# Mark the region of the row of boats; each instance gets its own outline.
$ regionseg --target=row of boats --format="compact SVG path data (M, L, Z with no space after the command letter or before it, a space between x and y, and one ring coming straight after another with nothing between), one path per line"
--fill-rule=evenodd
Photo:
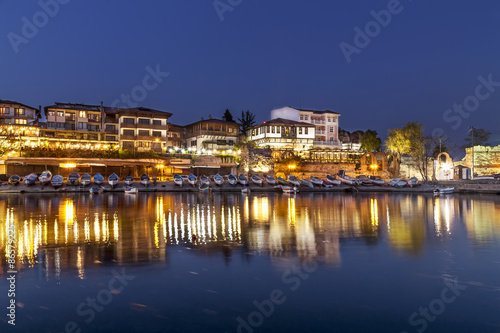
M188 176L175 174L174 177L174 183L181 187L186 183L190 184L194 187L200 184L200 186L209 186L212 182L218 186L222 186L226 181L233 186L240 184L246 187L251 182L263 187L264 182L273 186L279 185L286 186L299 186L303 185L312 188L316 186L327 187L339 186L343 184L354 186L355 185L373 186L374 185L387 185L400 188L406 186L414 187L419 185L417 177L411 177L408 181L397 178L392 179L387 182L379 178L371 176L359 176L355 178L345 175L327 175L325 179L322 179L311 176L310 179L299 179L293 175L288 175L286 179L279 177L276 178L268 175L264 179L252 174L249 178L243 174L236 176L233 174L226 175L226 179L222 176L219 173L214 176L207 176L203 175L198 178L193 173Z
M62 186L64 183L64 177L61 175L52 175L51 171L46 170L38 176L36 173L32 173L26 176L22 179L19 175L14 175L9 178L8 183L12 185L17 185L22 182L27 186L33 185L38 181L42 187L49 184L56 188ZM67 185L74 186L80 185L85 186L90 185L92 182L97 185L101 185L105 183L105 178L101 174L97 173L93 177L89 174L85 173L81 176L75 172L68 175L67 180ZM113 188L119 183L119 176L113 172L107 179L108 184ZM140 183L145 186L150 185L150 177L144 173L140 178ZM130 175L124 178L124 184L130 187L134 182L134 177Z

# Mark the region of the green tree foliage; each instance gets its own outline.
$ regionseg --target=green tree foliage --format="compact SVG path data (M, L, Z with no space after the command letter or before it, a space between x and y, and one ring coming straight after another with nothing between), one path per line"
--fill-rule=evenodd
M254 114L248 110L246 112L242 111L241 116L242 117L237 119L240 123L240 134L242 135L246 135L246 132L248 129L256 124L255 119L255 114Z
M469 148L475 146L487 146L491 144L487 141L489 141L491 134L491 132L487 131L484 129L478 128L471 126L470 130L468 133L468 137L465 138L465 143L463 147L464 148Z
M229 110L230 109L226 109L224 114L223 116L226 121L231 122L235 122L232 115Z
M378 135L377 131L368 129L362 136L360 140L360 144L361 144L360 150L366 152L377 152L381 151L382 142Z
M399 166L401 162L401 157L404 155L409 155L415 159L421 158L425 153L425 147L423 129L423 125L418 122L408 122L401 128L396 128L388 131L388 137L385 143L388 152L393 153L395 160L394 174L399 176Z

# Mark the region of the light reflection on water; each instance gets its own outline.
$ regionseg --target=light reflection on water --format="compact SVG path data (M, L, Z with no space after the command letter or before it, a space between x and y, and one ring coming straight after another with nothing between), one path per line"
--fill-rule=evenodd
M6 244L8 226L14 225L16 232L17 259L20 271L42 263L45 279L59 279L63 272L69 272L84 280L86 268L108 261L120 263L165 263L169 246L187 244L212 251L224 246L234 248L243 247L247 250L273 256L295 256L301 259L320 256L333 265L341 265L341 242L358 239L372 245L386 239L392 250L411 256L418 255L424 251L426 242L432 239L450 239L459 225L463 225L469 239L477 246L486 246L500 235L500 222L496 217L500 211L500 197L466 196L459 195L439 197L424 195L398 195L302 194L296 197L271 194L256 195L150 194L141 194L137 196L119 194L91 195L2 195L0 202L0 243ZM0 274L6 273L6 248L2 246Z

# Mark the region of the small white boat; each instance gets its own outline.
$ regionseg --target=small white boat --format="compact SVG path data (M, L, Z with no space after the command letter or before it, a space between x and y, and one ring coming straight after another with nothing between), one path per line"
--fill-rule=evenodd
M186 183L188 183L188 175L181 175L182 180Z
M276 185L277 182L275 178L271 176L267 175L269 176L265 176L267 177L265 178L267 183L270 185Z
M52 177L51 181L51 185L55 188L62 186L63 182L64 179L62 175L56 175Z
M296 177L293 175L288 175L287 178L288 182L295 186L299 186L301 185L301 181Z
M248 180L246 176L242 174L241 174L238 176L238 180L240 184L244 186L248 185Z
M202 192L211 192L211 187L210 189L209 185L205 184L201 184L199 187L199 191Z
M102 194L103 192L103 187L101 186L94 186L89 189L90 194Z
M134 187L126 186L124 188L124 192L127 194L137 194L138 192L138 188Z
M104 181L104 177L100 174L98 173L94 175L93 180L95 184L99 185L103 183Z
M77 186L79 183L80 175L78 173L74 172L74 173L69 174L67 178L67 184L70 185Z
M174 181L175 185L177 185L181 187L183 187L183 182L184 184L182 177L180 175L176 174L174 174Z
M21 177L17 175L14 175L9 178L8 183L11 185L18 185L21 180Z
M380 186L385 184L385 181L381 179L379 179L374 176L369 176L369 177L373 184L378 185Z
M285 186L281 186L283 193L290 194L294 194L299 192L299 191L298 187L294 186L295 187Z
M493 176L477 176L472 179L474 180L493 180L497 179Z
M395 186L396 183L400 181L400 179L398 178L394 178L392 179L387 182L387 185L391 186Z
M233 186L235 186L236 185L238 181L236 177L236 176L232 175L234 174L230 174L227 176L229 184Z
M210 181L209 177L203 175L200 177L200 181L202 185L205 185L209 186L210 185Z
M191 184L194 188L196 186L197 182L197 178L194 174L190 174L188 177L188 181L190 185Z
M401 180L397 182L394 186L395 187L401 188L407 185L409 183L405 180Z
M49 171L47 170L43 172L42 173L38 178L41 185L43 186L47 184L51 181L52 177L52 173Z
M142 174L144 175L141 175L140 179L140 183L146 187L150 184L150 177L146 174Z
M418 183L418 179L415 177L411 177L408 181L408 185L412 188L417 186L421 184Z
M86 173L81 176L80 181L81 185L86 186L90 184L91 182L91 176L87 173Z
M113 189L118 183L119 179L118 175L117 175L114 173L112 174L108 177L108 182Z
M263 184L263 180L259 177L255 175L252 175L251 178L252 182L260 186L264 185Z
M306 186L310 188L314 188L314 184L309 180L305 179L302 179L302 183Z
M375 185L374 184L372 180L366 176L364 175L359 175L361 176L357 176L356 179L358 183L358 185L371 186Z
M339 181L346 184L351 185L356 185L357 183L355 179L349 176L345 175L342 177L339 175L337 175Z
M434 195L447 194L449 194L454 193L455 189L452 187L448 187L450 188L437 188L433 191L434 193Z
M322 183L324 187L328 188L332 188L334 184L330 181L326 179L322 179ZM339 183L341 182L337 180Z
M124 182L127 186L131 186L134 182L134 177L131 175L129 175L124 178Z
M322 180L312 176L310 178L311 183L315 184L313 185L321 186L323 185L323 181Z
M224 182L224 178L219 174L217 173L214 177L214 183L218 186L222 186Z

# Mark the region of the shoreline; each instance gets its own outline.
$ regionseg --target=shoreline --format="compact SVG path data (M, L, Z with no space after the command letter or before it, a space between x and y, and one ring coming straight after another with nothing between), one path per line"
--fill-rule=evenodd
M374 192L391 193L432 193L436 187L455 187L455 193L479 193L500 194L500 181L498 184L484 183L473 183L459 184L440 182L436 185L428 184L422 184L413 188L408 187L400 188L391 187L386 185L382 186L354 186L342 185L331 188L318 187L310 188L306 186L300 186L300 192L309 193L341 192L364 193ZM3 183L0 187L0 193L89 193L89 189L95 185L80 186L82 185L73 186L65 184L58 188L47 185L43 187L39 184L27 186L23 184L13 185ZM138 182L135 183L131 186L138 188L139 192L167 192L200 193L199 189L188 184L185 184L181 187L175 185L173 181L167 181L163 182L159 182L155 185L150 184L146 187ZM214 184L210 184L213 193L241 193L242 185L235 185L234 187L226 183L219 187ZM250 192L261 193L282 193L269 184L261 185L249 184ZM123 193L125 184L122 180L113 188L108 184L103 184L104 192L116 192Z

